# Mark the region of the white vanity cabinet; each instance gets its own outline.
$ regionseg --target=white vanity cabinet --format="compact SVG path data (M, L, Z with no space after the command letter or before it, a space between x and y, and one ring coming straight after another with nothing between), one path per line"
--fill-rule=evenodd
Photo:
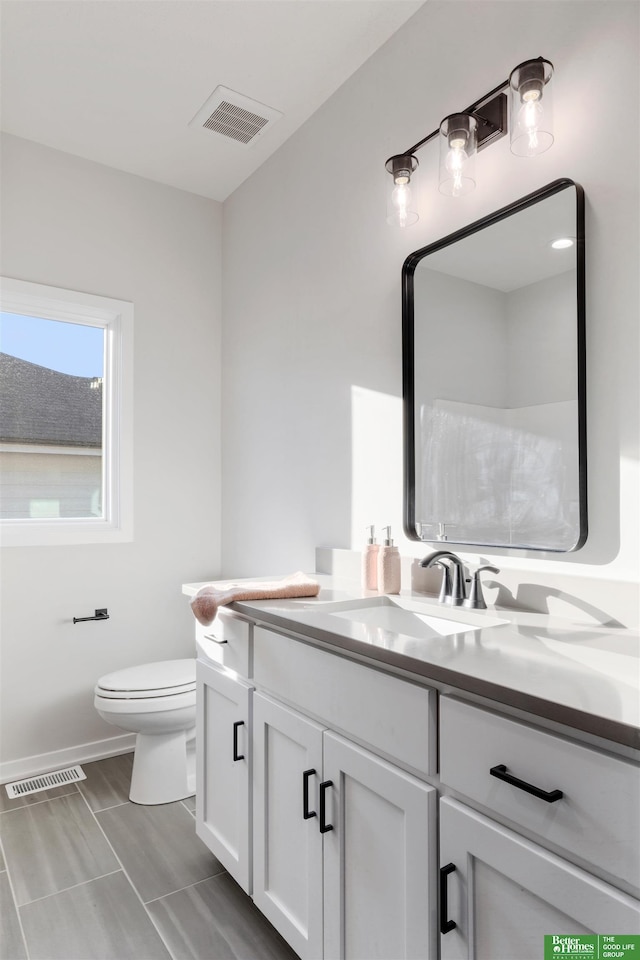
M257 693L254 697L253 733L254 902L302 958L321 958L323 954L323 903L322 874L323 838L319 830L317 795L323 767L323 727L315 722L263 695Z
M370 960L434 960L438 956L435 924L437 897L434 881L436 854L436 790L336 734L325 733L323 780L328 785L326 824L332 828L324 837L324 958L366 958Z
M196 667L197 686L196 793L196 833L247 893L251 892L250 766L251 762L251 685L230 672L198 659Z
M544 934L636 934L640 928L640 906L637 900L602 878L615 877L628 888L638 889L640 778L639 769L628 761L453 698L440 698L440 775L442 784L454 789L458 799L444 798L440 801L441 960L529 960L542 955ZM511 825L497 822L466 805L464 797L480 805ZM562 850L586 862L584 870L561 855ZM560 849L560 855L549 851L544 843Z
M228 615L206 631L198 627L197 833L303 960L361 957L374 960L437 960L436 791L419 777L436 769L435 691L355 662ZM234 656L234 670L227 669L229 656ZM244 663L244 677L237 674Z
M392 957L426 960L436 957L435 918L436 900L432 883L435 861L435 790L377 756L265 695L254 695L254 902L304 960L352 957L387 960Z
M596 737L573 738L567 728L469 693L414 677L402 663L402 675L353 651L345 654L295 630L249 621L247 612L223 611L210 629L198 628L197 833L303 960L539 960L546 934L637 934L640 930L640 769Z

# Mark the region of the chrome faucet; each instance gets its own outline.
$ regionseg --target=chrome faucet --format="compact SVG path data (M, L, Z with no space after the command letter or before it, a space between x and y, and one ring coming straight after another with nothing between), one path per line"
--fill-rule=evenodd
M419 561L421 567L429 568L434 565L445 567L444 561L449 561L451 565L443 575L443 586L440 594L439 601L450 605L462 605L466 598L465 583L465 569L462 561L456 554L446 550L438 550Z
M420 562L420 566L427 568L437 565L443 568L443 575L439 602L456 606L462 605L471 609L486 609L486 603L483 596L480 574L483 570L488 570L496 574L500 572L498 568L488 565L480 566L474 573L472 578L466 578L465 568L461 559L451 551L439 550L427 556ZM471 584L468 598L466 591L466 581Z

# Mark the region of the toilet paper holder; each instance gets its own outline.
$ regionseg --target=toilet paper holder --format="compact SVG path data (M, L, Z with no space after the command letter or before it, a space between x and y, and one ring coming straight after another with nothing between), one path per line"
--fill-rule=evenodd
M95 610L95 615L90 617L85 617L79 618L73 617L73 623L102 620L110 619L107 608L101 608Z

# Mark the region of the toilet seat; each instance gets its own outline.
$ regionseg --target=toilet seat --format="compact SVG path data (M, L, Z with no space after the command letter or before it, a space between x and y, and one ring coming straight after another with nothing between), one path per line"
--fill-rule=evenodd
M103 699L122 700L145 700L171 697L195 691L195 659L184 659L151 663L123 669L104 676L99 679L94 689L95 694Z

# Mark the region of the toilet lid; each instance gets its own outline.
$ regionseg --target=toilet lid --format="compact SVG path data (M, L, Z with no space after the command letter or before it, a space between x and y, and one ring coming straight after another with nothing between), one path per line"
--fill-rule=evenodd
M135 666L111 673L100 678L96 686L96 691L107 697L124 698L167 696L195 689L195 659L162 661Z

